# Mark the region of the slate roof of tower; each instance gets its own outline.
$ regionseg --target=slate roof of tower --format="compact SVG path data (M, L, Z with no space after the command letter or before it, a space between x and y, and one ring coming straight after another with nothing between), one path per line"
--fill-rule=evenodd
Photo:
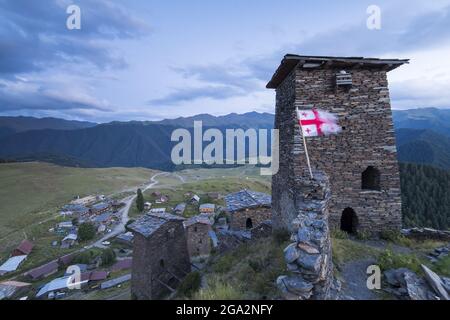
M237 211L243 209L262 206L271 206L271 196L267 194L250 190L245 189L238 192L229 194L225 196L226 207L229 212Z
M141 234L145 237L149 237L151 235L163 225L170 221L182 221L186 220L184 218L167 213L150 213L131 224L128 228L133 231Z
M276 89L281 83L300 62L303 66L307 64L317 64L318 66L311 68L317 68L325 66L338 66L344 68L358 65L369 68L381 68L387 71L390 71L405 63L409 63L409 59L383 59L375 58L353 57L314 56L305 56L293 54L286 54L281 62L281 63L269 82L265 88Z

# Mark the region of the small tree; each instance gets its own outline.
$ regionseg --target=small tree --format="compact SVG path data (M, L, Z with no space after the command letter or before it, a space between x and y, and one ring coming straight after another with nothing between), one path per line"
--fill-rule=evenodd
M144 198L141 189L138 189L137 192L136 205L139 212L142 212L144 209L145 204L144 203Z
M101 255L102 266L109 266L113 264L116 260L116 255L113 249L109 248L108 248L104 250L103 251Z
M96 234L96 229L93 223L82 223L79 227L78 232L78 236L80 240L81 241L85 241L90 240L94 238Z

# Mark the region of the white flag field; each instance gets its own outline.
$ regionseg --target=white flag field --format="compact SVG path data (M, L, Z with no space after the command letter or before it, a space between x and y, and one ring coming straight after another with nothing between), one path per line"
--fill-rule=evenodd
M301 130L307 163L311 179L314 179L313 173L309 157L306 141L306 137L311 137L335 134L338 134L342 129L338 124L338 117L329 112L314 108L309 110L299 110L297 107L297 118L299 122Z
M319 109L303 110L297 110L297 117L303 133L304 137L310 137L326 135L337 134L342 130L338 123L338 118L331 113Z

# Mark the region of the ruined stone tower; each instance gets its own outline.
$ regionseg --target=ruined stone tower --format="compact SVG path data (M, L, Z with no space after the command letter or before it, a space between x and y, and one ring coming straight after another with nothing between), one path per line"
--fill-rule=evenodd
M361 231L375 233L385 230L399 229L402 223L401 212L400 181L387 77L387 72L409 62L407 60L346 57L327 57L286 55L267 86L276 90L276 105L275 128L279 129L280 145L280 170L272 179L272 203L274 227L291 229L291 222L297 216L302 201L302 187L308 174L303 145L295 111L296 107L300 109L309 109L313 107L331 112L338 117L342 132L337 135L306 138L313 169L323 172L329 177L331 189L331 198L329 204L329 219L331 226L352 233Z

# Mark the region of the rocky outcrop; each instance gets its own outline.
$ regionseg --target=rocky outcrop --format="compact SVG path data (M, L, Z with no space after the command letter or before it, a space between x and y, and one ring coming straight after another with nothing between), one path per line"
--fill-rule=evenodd
M294 191L301 197L298 207L297 215L291 222L290 230L292 230L291 240L293 242L287 246L284 251L284 256L289 274L285 275L279 276L277 280L277 285L280 290L283 297L290 300L323 299L329 298L330 290L333 280L333 268L331 256L331 246L328 223L328 204L331 196L330 192L328 179L322 173L316 172L314 179L305 178L297 184L302 187Z
M409 229L402 229L401 232L404 236L420 240L426 240L428 239L442 241L450 241L450 231L431 229L433 228L413 228Z
M449 300L449 292L448 279L439 277L438 275L422 264L421 267L426 277L421 277L407 268L393 269L385 271L384 276L385 282L390 286L384 290L400 299L409 300Z

